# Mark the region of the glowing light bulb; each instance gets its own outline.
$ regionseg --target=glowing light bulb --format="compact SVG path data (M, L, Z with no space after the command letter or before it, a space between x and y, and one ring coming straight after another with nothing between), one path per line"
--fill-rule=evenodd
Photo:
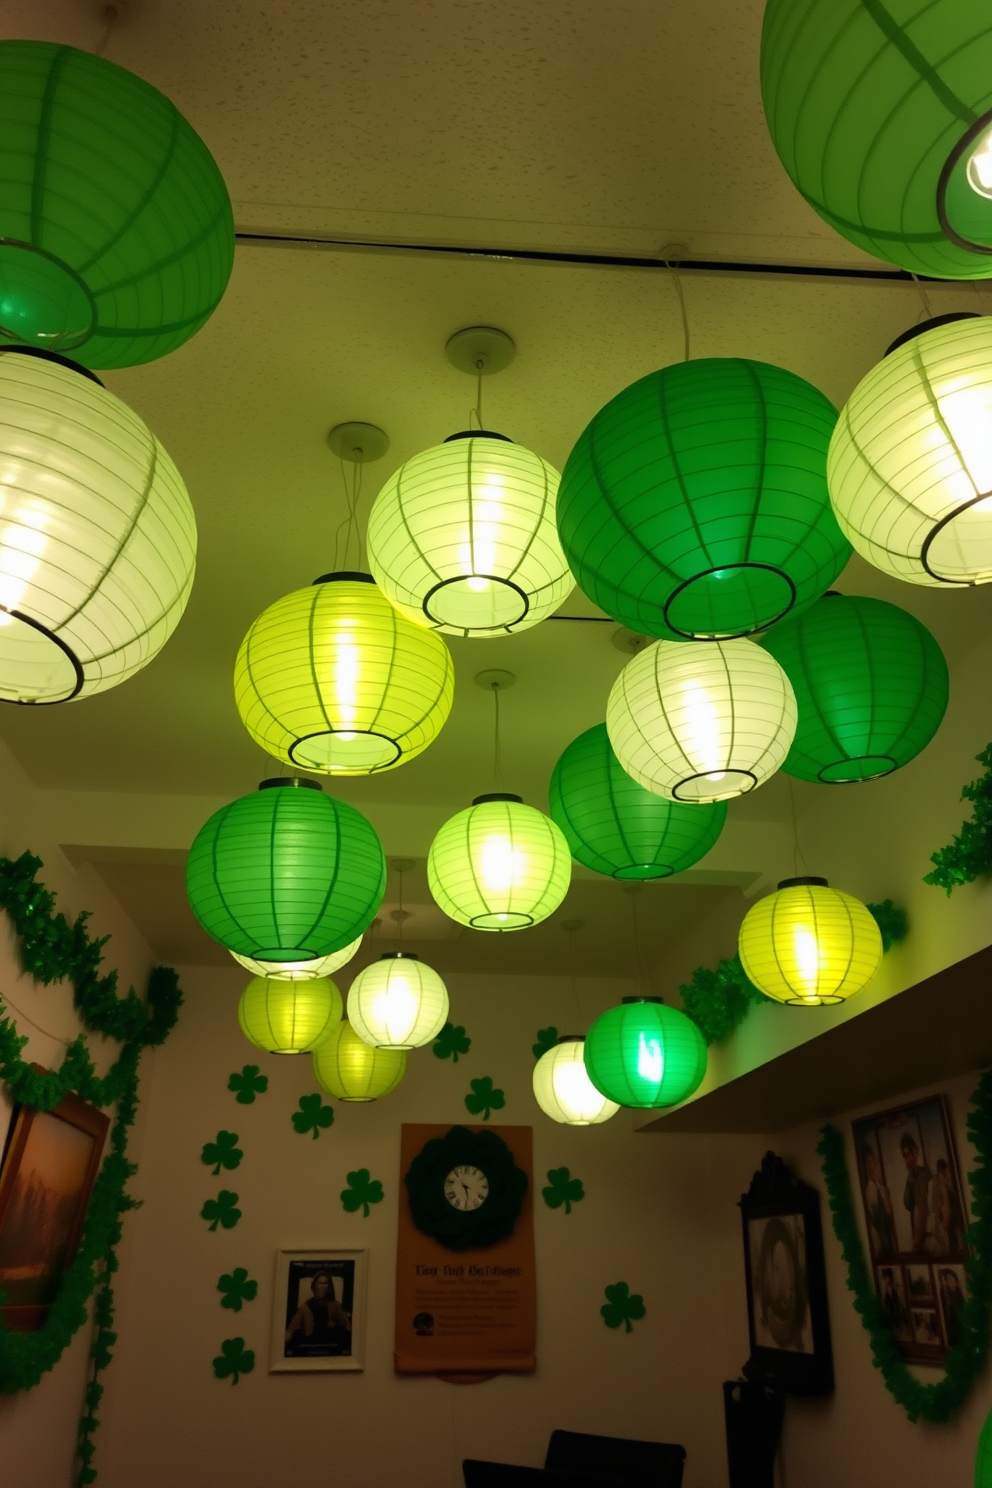
M969 184L976 193L986 198L992 199L992 130L989 130L978 142L968 161L967 176Z
M656 1037L648 1038L642 1030L639 1035L639 1041L637 1061L637 1071L640 1078L660 1085L663 1077L664 1069L664 1060L660 1040Z
M793 949L797 969L800 976L809 986L808 995L815 998L817 980L820 964L818 944L815 934L809 929L797 927L794 933Z
M503 836L491 836L484 841L481 851L481 867L484 885L488 890L497 892L509 890L513 886L514 876L514 855L511 842Z
M360 654L353 637L346 629L337 641L334 671L335 684L341 719L348 725L356 720L358 700L357 692L360 675ZM346 733L344 738L355 737ZM346 621L344 625L353 623Z

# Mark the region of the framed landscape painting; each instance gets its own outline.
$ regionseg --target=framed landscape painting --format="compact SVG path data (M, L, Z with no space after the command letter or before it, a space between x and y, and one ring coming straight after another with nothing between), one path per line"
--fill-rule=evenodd
M41 1112L22 1105L14 1111L0 1170L0 1292L5 1294L0 1313L9 1327L26 1332L40 1328L58 1291L63 1273L75 1254L92 1187L100 1162L110 1118L72 1094L51 1111Z
M939 1095L870 1115L852 1123L860 1191L875 1282L884 1317L904 1358L919 1363L941 1365L960 1334L959 1313L966 1297L967 1209L945 1102Z

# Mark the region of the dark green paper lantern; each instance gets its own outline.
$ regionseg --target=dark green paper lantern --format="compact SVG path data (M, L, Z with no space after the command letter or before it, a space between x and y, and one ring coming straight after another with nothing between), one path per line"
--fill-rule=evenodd
M990 1411L985 1420L977 1443L975 1460L974 1477L974 1488L992 1488L992 1411Z
M68 355L91 368L125 367L151 361L177 348L198 330L220 302L233 265L234 233L230 199L218 167L201 139L165 95L124 68L75 48L43 42L0 41L0 344L22 344Z
M231 951L269 962L297 961L329 955L362 934L377 913L385 889L386 869L381 845L369 821L353 807L324 794L318 783L305 779L280 778L263 781L257 792L236 799L212 815L196 836L188 856L186 879L188 898L194 913L205 931Z
M794 740L782 768L796 778L825 783L852 783L884 776L908 763L930 743L942 720L948 703L948 668L940 646L922 623L902 608L874 598L828 594L801 615L770 629L760 642L783 667L797 696L798 722Z
M587 1035L584 1047L585 1068L594 1086L607 1098L627 1108L654 1109L675 1105L692 1094L701 1083L707 1068L707 1048L697 1025L681 1011L667 1006L657 997L624 998L621 1005L607 1010L594 1022Z
M782 368L744 359L704 359L662 368L628 387L598 412L575 444L562 477L557 508L559 533L568 562L582 590L611 616L639 633L670 640L746 636L813 602L834 580L852 553L831 510L826 481L826 455L838 414L814 386Z
M782 163L804 198L830 226L861 249L919 274L956 279L992 277L992 33L987 5L975 0L769 0L765 13L761 49L761 85L768 127Z
M605 724L598 724L577 737L558 759L550 784L550 815L563 833L574 859L595 871L622 880L646 880L663 878L687 869L702 858L717 841L726 819L727 802L693 804L669 801L643 788L623 770L610 744Z

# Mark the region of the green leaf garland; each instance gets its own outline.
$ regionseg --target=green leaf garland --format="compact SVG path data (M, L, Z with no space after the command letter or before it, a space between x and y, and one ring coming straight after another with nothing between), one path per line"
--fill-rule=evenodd
M892 946L905 939L909 931L908 915L905 910L895 905L890 898L878 903L868 903L866 907L875 920L880 932L882 940L883 954L888 952Z
M703 967L695 968L689 982L679 988L685 1012L698 1026L707 1045L723 1040L736 1030L754 1005L768 999L747 979L738 955L719 961L715 970Z
M948 896L956 888L992 871L992 742L975 758L985 767L982 775L962 788L961 799L972 802L972 818L963 823L960 831L949 845L931 855L934 869L924 877L924 882L944 889Z
M882 1374L886 1386L911 1421L946 1422L960 1409L979 1375L985 1370L989 1349L992 1296L992 1072L983 1074L973 1095L967 1127L977 1154L976 1168L968 1175L974 1219L967 1232L971 1258L965 1265L968 1293L959 1315L960 1339L947 1356L943 1379L925 1385L910 1372L885 1321L864 1252L853 1203L842 1136L830 1123L821 1128L818 1149L836 1237L840 1244L855 1307L869 1336L873 1362Z
M27 852L17 859L0 858L0 908L8 913L16 933L24 972L45 986L63 980L71 983L75 1008L86 1030L121 1044L120 1054L103 1077L97 1075L83 1035L69 1043L58 1071L40 1073L21 1056L25 1042L0 1001L0 1076L15 1102L43 1111L53 1109L70 1093L97 1107L115 1106L105 1157L93 1186L78 1248L40 1330L19 1334L0 1320L0 1394L33 1388L57 1362L85 1318L87 1305L93 1297L94 1334L77 1444L77 1485L91 1484L97 1475L92 1463L103 1386L98 1376L110 1363L115 1342L113 1286L123 1215L138 1204L127 1192L127 1183L137 1169L128 1159L128 1135L137 1111L139 1059L144 1048L162 1045L174 1026L183 999L174 970L158 967L150 972L146 1001L132 989L120 996L115 971L99 974L106 938L90 938L83 913L70 923L56 908L55 896L36 880L42 860Z

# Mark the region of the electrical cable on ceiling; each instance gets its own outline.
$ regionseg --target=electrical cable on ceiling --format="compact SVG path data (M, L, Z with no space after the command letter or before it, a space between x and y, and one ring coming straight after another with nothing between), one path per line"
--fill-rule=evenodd
M503 790L503 780L501 758L499 693L500 689L498 681L491 684L494 700L494 781L498 791Z
M799 843L798 823L794 797L793 779L786 774L789 794L793 839L793 856L794 876L799 878L799 862L801 858L805 876L809 876L809 869Z
M671 274L680 310L683 329L683 338L684 362L690 360L690 332L683 287L680 275L678 262L666 259L665 263Z

